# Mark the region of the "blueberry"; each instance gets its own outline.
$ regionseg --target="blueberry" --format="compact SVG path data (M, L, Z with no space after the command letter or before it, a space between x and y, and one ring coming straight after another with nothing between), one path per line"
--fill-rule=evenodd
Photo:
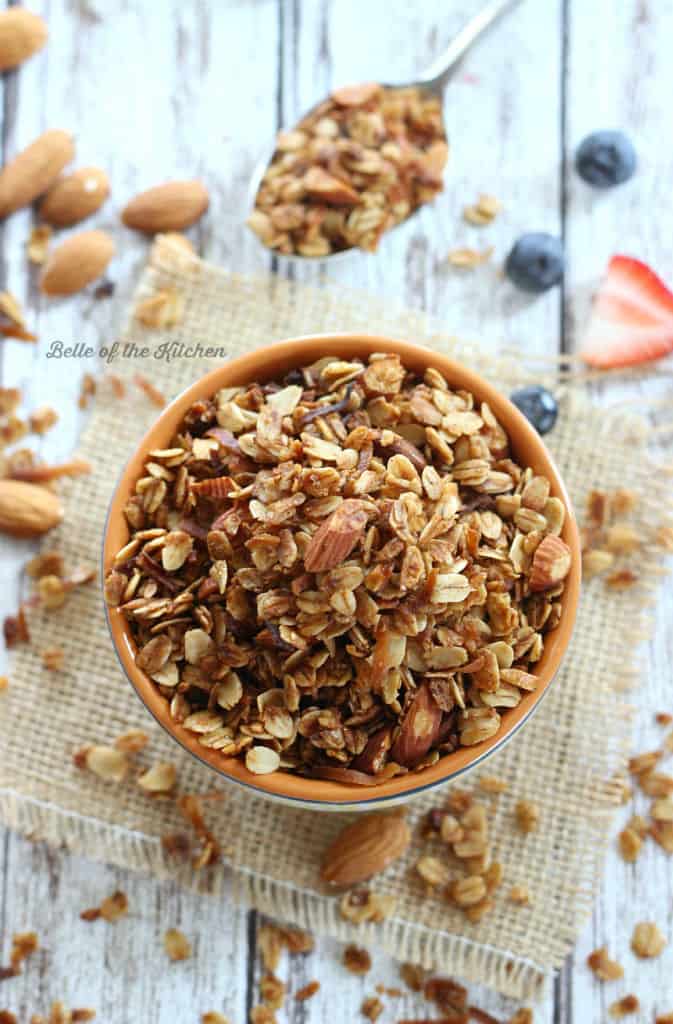
M505 264L505 272L512 282L524 291L535 293L541 293L558 284L563 275L565 262L562 243L557 237L544 233L529 233L520 237L511 250Z
M623 183L631 177L635 171L637 162L635 149L626 135L619 131L599 131L590 134L582 141L577 150L575 160L576 169L583 180L596 187L607 188Z
M549 432L555 424L558 413L558 404L552 393L542 386L529 386L516 390L511 394L510 399L537 430L539 434L543 435Z

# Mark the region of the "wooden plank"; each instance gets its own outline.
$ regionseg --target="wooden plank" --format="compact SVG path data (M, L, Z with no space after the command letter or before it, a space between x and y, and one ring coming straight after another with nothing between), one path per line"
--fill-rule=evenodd
M610 256L618 251L643 258L670 280L671 240L664 218L658 215L673 172L673 155L655 141L667 136L670 121L664 100L673 87L668 41L673 33L673 10L667 5L628 0L618 5L602 0L588 5L575 0L569 5L566 182L566 238L567 258L565 326L568 349L578 346L592 295ZM651 1020L654 1011L665 1013L673 1007L672 952L670 945L661 958L643 965L628 948L633 927L640 920L655 920L667 936L673 935L673 891L669 859L651 842L635 865L624 864L613 845L608 854L601 892L592 920L579 941L573 960L572 1000L561 1020L605 1021L607 1004L627 992L635 992L641 1000L643 1020ZM673 601L668 585L660 596L654 619L654 640L647 646L644 688L631 698L641 706L634 738L634 751L653 749L661 740L661 729L652 723L655 711L671 710L670 674L673 646L670 630ZM595 191L579 179L573 167L574 151L586 133L605 128L622 128L634 142L640 159L635 179L610 192ZM589 951L607 942L610 952L625 968L624 982L600 986L584 964ZM656 388L617 391L612 387L604 393L607 401L657 394ZM646 813L648 802L639 794L619 815L619 828L632 813Z
M6 156L11 156L48 127L65 127L77 135L77 163L103 166L111 177L112 197L89 225L112 230L119 247L109 275L116 285L114 297L97 303L90 291L65 301L46 301L37 293L35 272L28 274L23 247L34 218L31 210L18 213L2 226L3 283L25 304L41 338L39 347L4 344L2 381L23 387L27 409L47 401L62 414L59 429L38 447L50 458L64 457L74 446L81 419L76 406L80 374L95 366L45 359L50 340L83 341L95 347L114 337L124 319L134 282L148 250L148 241L119 225L118 210L136 191L171 177L203 177L212 195L209 227L189 232L205 254L236 269L268 268L269 260L241 223L241 198L255 159L256 132L267 138L276 130L275 93L278 19L270 5L178 3L71 4L63 0L31 4L49 20L50 42L46 52L3 81L7 99L3 127ZM21 1012L42 1010L55 998L97 1008L100 1020L163 1022L192 1019L210 1008L225 1011L234 1020L245 1020L247 973L247 912L211 899L30 844L4 832L0 846L0 935L6 956L11 930L37 926L49 947L22 979L4 985L0 1001ZM117 886L129 892L133 917L116 927L86 926L75 919L78 908L98 901ZM16 608L18 571L29 555L32 545L0 540L0 611L3 616ZM195 940L195 960L168 968L159 944L164 929L176 924Z

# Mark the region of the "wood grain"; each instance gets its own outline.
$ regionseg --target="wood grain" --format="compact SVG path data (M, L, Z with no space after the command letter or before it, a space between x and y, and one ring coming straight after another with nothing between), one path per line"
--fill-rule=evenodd
M124 0L35 0L30 7L48 20L51 40L43 53L1 80L3 161L49 127L67 128L77 135L77 165L102 165L110 176L113 196L89 224L114 231L120 251L108 274L116 287L111 298L97 302L89 292L61 303L37 294L35 272L27 272L24 248L33 220L33 211L22 211L0 225L0 283L22 299L41 338L37 347L5 341L0 349L2 383L22 386L28 408L47 402L59 408L62 425L38 446L49 457L64 457L74 445L82 418L76 406L80 372L94 368L46 359L49 340L108 342L118 330L149 243L118 223L118 211L135 192L172 177L202 177L211 191L210 213L190 234L204 256L233 270L265 271L276 263L243 226L249 175L278 127L290 124L335 84L367 78L412 79L481 4L481 0L438 4L432 0ZM446 194L384 240L376 258L358 253L340 263L276 267L299 280L356 286L429 310L453 331L492 347L505 343L543 354L576 346L602 266L614 250L632 251L666 271L672 244L663 211L673 173L668 102L673 88L673 7L668 0L594 0L526 0L464 62L446 91L445 116L452 148ZM187 1024L213 1008L242 1024L256 1001L260 966L253 954L259 918L225 901L194 895L4 833L0 833L0 953L6 961L12 931L35 927L45 945L22 976L0 986L0 1004L24 1015L45 1010L53 999L95 1007L104 1024ZM627 947L634 921L653 918L673 939L673 892L668 861L652 847L634 869L609 853L601 898L574 955L536 1014L536 1024L598 1024L606 1019L606 1005L625 991L637 991L649 1022L653 1011L673 1010L672 947L656 963L637 965ZM346 974L337 944L320 940L313 954L283 962L279 971L293 993L313 977L321 980L320 992L306 1005L289 998L278 1024L355 1020L375 984L398 985L397 967L374 949L372 974L361 980ZM502 279L501 264L513 240L524 230L547 230L565 237L568 265L565 287L533 300L521 296ZM572 168L573 149L588 130L620 126L634 138L641 159L637 178L616 193L597 194L579 181ZM656 611L656 640L647 647L647 690L636 742L641 750L657 740L651 713L670 709L671 594ZM0 538L0 614L14 610L22 588L21 571L32 545ZM583 964L588 951L606 941L628 970L624 984L599 987ZM128 892L131 914L115 925L81 923L77 914L117 888ZM493 193L505 203L503 213L489 229L465 225L460 212L482 192ZM445 257L452 248L494 246L492 262L474 272L451 270ZM160 945L164 929L176 926L195 943L193 960L169 966ZM409 995L387 1001L385 1021L424 1015L428 1008ZM489 992L473 990L473 1001L504 1021L517 1008Z

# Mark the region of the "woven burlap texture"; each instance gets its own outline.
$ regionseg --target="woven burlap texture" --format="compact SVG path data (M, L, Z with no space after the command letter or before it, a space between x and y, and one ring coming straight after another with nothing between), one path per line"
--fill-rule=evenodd
M408 807L417 838L406 856L376 881L376 889L397 895L397 912L382 924L355 928L340 918L337 900L317 887L317 867L322 851L343 823L343 816L290 809L264 801L225 783L183 751L155 725L123 677L108 637L98 583L77 589L58 612L31 614L32 643L17 650L8 692L0 699L0 728L4 737L0 771L0 816L11 827L105 861L207 887L214 895L233 890L264 912L335 937L374 943L396 956L490 985L514 997L531 998L570 950L595 895L615 801L608 779L622 761L629 717L619 691L637 671L636 652L651 594L640 586L616 595L597 581L585 589L573 640L562 670L531 722L484 770L507 781L509 789L495 801L491 822L495 857L504 865L504 881L491 914L474 925L440 899L427 898L412 869L423 845L416 827L429 808L443 803L441 790L419 798ZM476 347L441 335L423 316L402 311L372 297L294 285L275 278L243 279L189 258L176 259L175 250L159 240L139 287L138 296L172 285L186 298L182 324L166 332L145 330L132 322L123 338L154 351L165 341L216 346L233 355L279 338L324 331L357 330L407 338L448 351L507 389L524 374L520 360L496 359ZM156 411L135 387L119 400L103 381L81 440L81 453L92 461L92 473L71 482L65 493L67 511L64 525L48 537L46 547L63 552L67 566L98 565L107 506L120 470ZM174 865L161 849L160 836L185 826L171 800L151 800L132 782L109 786L73 766L72 752L86 743L108 743L133 726L151 733L151 745L137 758L138 768L163 759L178 765L180 792L221 791L221 798L207 801L209 823L227 851L223 863L198 875ZM644 435L620 416L603 412L577 394L565 393L559 423L548 439L578 509L583 507L588 488L629 485L645 496L638 514L643 523L654 522L663 497L644 457ZM117 360L113 371L130 379L139 370L170 398L222 359L193 358ZM541 828L525 837L514 827L514 804L525 797L540 805ZM52 644L65 648L65 668L59 672L45 672L39 652ZM515 909L506 896L515 883L529 887L533 905Z

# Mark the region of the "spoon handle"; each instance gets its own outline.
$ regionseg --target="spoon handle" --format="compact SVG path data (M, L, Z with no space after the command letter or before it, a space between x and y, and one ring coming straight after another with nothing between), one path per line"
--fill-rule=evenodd
M420 82L425 85L437 89L443 88L455 67L464 55L491 25L503 15L517 6L520 0L492 0L479 13L464 26L449 44L445 51L431 63L420 76Z

